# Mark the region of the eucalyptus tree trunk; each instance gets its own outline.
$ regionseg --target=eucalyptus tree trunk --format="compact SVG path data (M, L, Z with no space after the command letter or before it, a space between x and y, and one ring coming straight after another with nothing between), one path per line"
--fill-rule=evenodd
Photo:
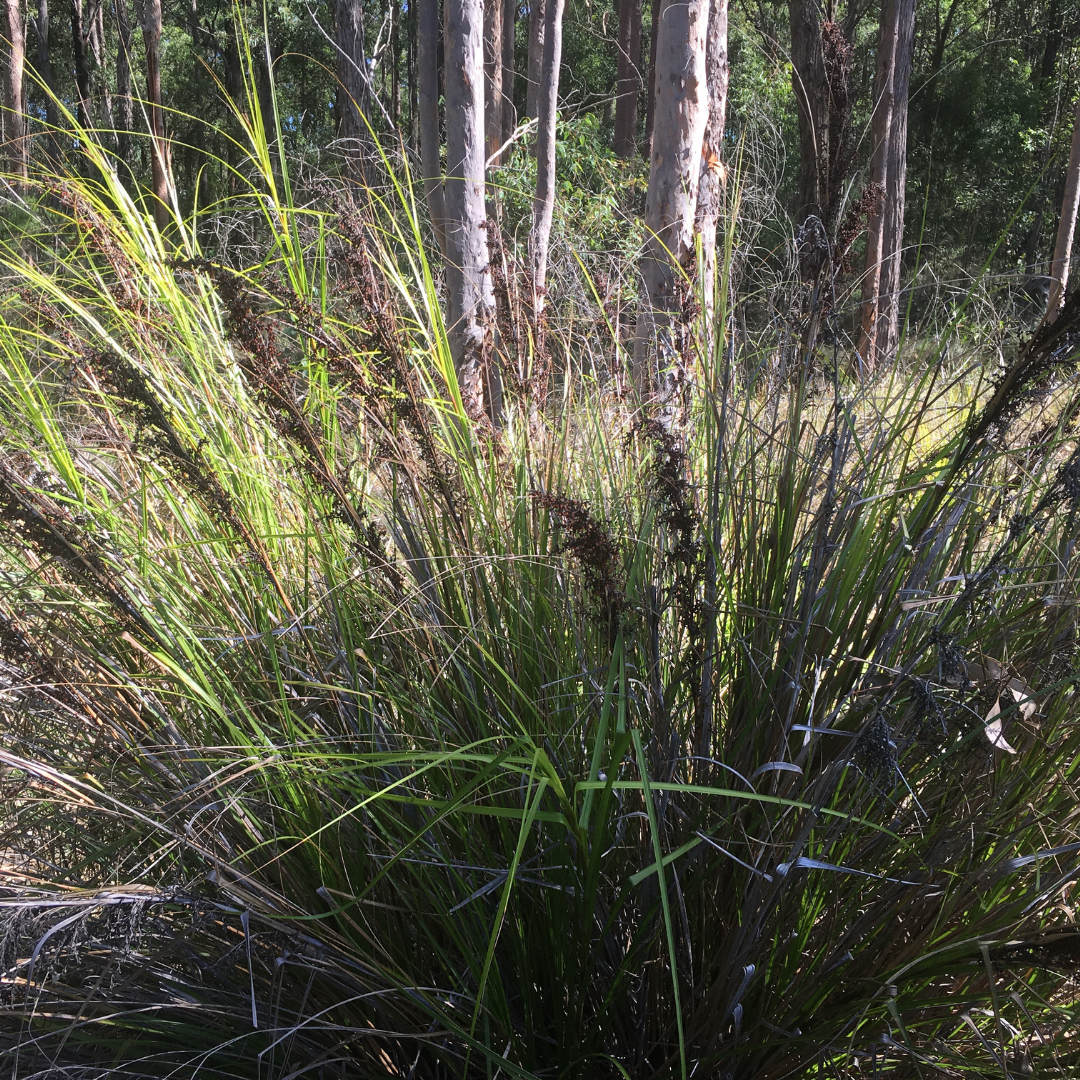
M648 66L645 125L644 136L644 147L651 161L655 111L657 42L659 26L659 15L663 0L651 0L650 43Z
M1053 258L1050 268L1050 284L1046 320L1050 322L1054 321L1064 303L1070 269L1071 253L1080 203L1080 100L1078 98L1065 189L1059 221Z
M117 127L117 142L118 156L125 165L131 167L131 133L133 129L134 112L132 95L131 54L132 28L128 17L127 0L115 0L115 12L117 24L117 32L116 95L118 108Z
M710 9L709 0L669 0L661 7L656 52L654 126L645 219L647 238L640 269L646 292L637 322L634 361L635 377L640 391L647 396L659 387L662 397L668 398L678 381L685 342L682 308L692 274L695 253L694 232L704 137L710 113L705 59Z
M890 360L895 359L899 345L900 323L900 280L902 265L906 186L907 142L909 92L914 50L915 0L898 0L897 8L898 20L893 92L893 107L889 135L886 190L885 194L880 289L883 299L876 344L878 354Z
M415 3L410 3L407 12L407 48L406 65L407 95L409 111L409 143L417 151L420 147L419 124L419 105L417 71L418 67L417 16Z
M861 362L869 368L876 366L882 357L882 348L887 337L881 316L885 309L883 288L887 278L882 269L887 250L886 233L886 204L891 193L895 194L895 177L890 176L890 145L895 112L897 107L896 80L901 8L913 0L883 0L880 35L874 86L874 109L872 123L871 181L880 191L882 197L878 210L869 218L862 292L861 322L857 350Z
M503 138L504 143L510 139L516 128L516 112L514 103L515 60L517 0L503 0L502 86L503 90L502 120Z
M87 61L87 33L82 0L70 0L71 30L77 100L76 114L78 122L85 131L89 131L92 127L91 103L92 93L89 69ZM148 0L148 9L155 0Z
M636 131L638 99L641 83L640 73L641 31L641 0L620 0L617 69L617 91L613 146L616 155L622 158L632 157L636 150Z
M485 156L492 166L498 166L497 153L502 144L503 67L502 59L503 47L503 0L484 0L484 74L485 96Z
M441 253L446 254L444 193L440 155L438 53L440 27L439 12L439 0L416 0L417 30L419 125L421 153L421 165L429 213Z
M529 42L527 64L527 76L528 82L526 99L527 103L526 110L529 119L537 119L539 111L539 101L541 93L542 69L544 49L544 38L546 22L546 0L530 0Z
M45 101L46 121L49 129L48 144L48 154L54 166L59 164L61 155L58 134L60 118L57 102L57 91L51 61L51 53L49 40L50 22L48 0L38 0L36 17L31 16L29 22L36 38L36 71L45 88Z
M541 71L541 93L538 104L537 161L537 178L534 198L530 247L534 317L538 324L545 305L547 261L555 195L556 167L556 126L562 46L562 28L565 0L546 0L544 36L544 53Z
M370 116L370 94L366 75L367 63L361 0L335 0L335 13L338 92L338 137L342 144L349 170L356 178L362 178L371 158L371 137L368 123Z
M706 72L708 91L708 117L703 142L695 221L695 229L701 236L702 258L701 288L704 304L708 343L712 342L711 328L713 319L716 272L716 240L725 180L723 141L726 118L726 105L730 74L728 51L728 0L712 0L709 15L706 49Z
M112 95L107 79L108 60L105 49L106 41L104 27L104 4L99 2L92 7L87 33L87 43L91 57L92 84L96 81L100 106L101 127L116 148L117 134L113 106Z
M399 34L400 12L400 0L391 0L391 31L390 36L391 58L391 119L395 130L399 128L400 108L400 49Z
M464 405L468 414L478 420L485 412L496 421L501 404L501 387L490 355L495 302L486 235L485 195L483 37L483 0L446 0L445 71L447 174L444 187L448 340Z
M811 213L823 218L828 200L827 164L829 160L829 90L825 67L820 25L821 15L818 0L788 0L791 32L792 83L798 111L799 139L799 168L797 201L795 219L800 225Z
M144 0L142 27L147 70L147 86L148 112L151 140L151 185L154 198L153 211L159 230L164 230L169 220L168 151L165 137L161 90L160 43L162 31L162 9L161 0Z
M25 53L25 45L20 0L5 0L5 69L3 101L4 105L5 149L9 170L25 184L28 173L28 149L23 101L23 88Z

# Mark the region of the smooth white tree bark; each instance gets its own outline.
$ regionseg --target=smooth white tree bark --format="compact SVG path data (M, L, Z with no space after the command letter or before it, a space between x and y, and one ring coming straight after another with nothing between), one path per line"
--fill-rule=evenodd
M1080 99L1078 99L1065 189L1059 221L1053 258L1050 268L1050 285L1047 312L1048 321L1054 320L1064 303L1070 271L1071 253L1080 203Z
M887 170L888 184L885 198L881 282L882 303L876 346L879 355L891 360L895 359L899 344L900 318L899 304L906 196L907 135L909 93L914 50L915 0L900 0L898 7L897 46L895 61L893 114L890 127Z
M728 32L728 0L712 0L709 17L706 51L706 72L709 101L709 113L704 136L697 201L695 227L701 237L702 257L702 272L701 283L707 326L711 326L716 276L716 239L723 199L725 168L723 160L723 140L726 118L726 104L729 81Z
M541 90L538 103L538 128L536 144L537 175L530 240L531 267L533 278L533 315L538 319L544 308L546 289L547 262L555 196L556 168L556 129L559 81L562 47L562 28L565 0L546 0L544 36L544 51L540 83Z
M485 229L485 162L483 16L483 0L446 0L445 79L447 154L447 172L444 190L448 337L464 405L469 414L478 419L486 411L495 421L500 407L500 388L491 348L495 301Z

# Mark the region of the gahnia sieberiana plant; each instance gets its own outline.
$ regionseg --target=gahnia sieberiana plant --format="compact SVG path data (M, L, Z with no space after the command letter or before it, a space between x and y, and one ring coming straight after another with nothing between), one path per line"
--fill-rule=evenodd
M470 421L461 401L412 186L320 188L300 207L251 93L240 117L251 143L237 149L238 204L155 225L163 204L135 201L91 138L80 174L31 178L36 228L4 249L0 330L0 674L0 1060L11 1077L739 1078L1076 1075L1075 998L1068 980L1080 961L1071 897L1078 867L1075 542L1080 495L1075 356L1077 300L993 375L952 367L931 351L891 377L860 388L803 363L799 334L735 338L728 303L739 184L732 177L712 319L685 417L661 422L579 367L555 320L547 336L558 394L508 370L502 429ZM244 211L263 249L248 266L203 249L206 215ZM788 379L757 378L771 351L787 352Z

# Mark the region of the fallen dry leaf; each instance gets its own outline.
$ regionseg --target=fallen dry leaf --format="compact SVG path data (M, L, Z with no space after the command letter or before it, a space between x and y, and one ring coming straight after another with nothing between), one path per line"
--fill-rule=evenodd
M1000 715L1000 702L996 699L986 717L984 731L989 742L997 749L1014 755L1017 751L1004 739L1002 721Z
M1025 720L1030 720L1036 713L1037 705L1026 683L1018 678L1011 678L1008 684L1010 692L1019 707L1019 711Z

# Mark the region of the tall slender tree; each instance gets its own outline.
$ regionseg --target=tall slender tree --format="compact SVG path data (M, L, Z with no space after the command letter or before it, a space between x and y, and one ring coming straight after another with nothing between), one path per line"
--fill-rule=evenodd
M884 0L883 4L873 94L874 109L872 121L871 182L881 194L882 202L869 219L866 246L866 262L862 288L861 323L857 349L860 362L872 368L877 361L876 344L881 293L881 268L884 239L884 196L888 179L888 143L894 103L893 84L897 43L896 24L896 9L898 0Z
M338 135L344 150L349 170L355 177L362 177L371 160L371 150L369 122L371 113L362 5L361 0L335 0L335 12L338 97Z
M418 48L416 3L408 3L406 28L407 38L406 72L409 118L409 142L415 149L420 147L419 123L418 70L417 52Z
M716 238L723 198L725 171L723 143L729 82L728 33L728 0L711 0L706 47L706 71L709 105L709 111L703 142L695 218L695 229L701 238L702 260L701 288L706 311L706 325L711 332L716 272Z
M400 108L400 49L399 34L400 12L400 0L390 0L391 29L390 34L391 69L391 89L390 93L391 107L391 119L395 129L399 126Z
M87 41L91 62L91 81L93 97L97 100L101 127L104 136L115 149L117 136L111 89L107 78L109 61L106 51L106 40L104 20L104 4L99 2L91 7L87 28Z
M895 358L899 343L900 323L900 281L902 265L906 198L906 180L909 96L914 53L915 0L899 0L897 13L898 23L893 91L894 99L889 132L887 182L883 207L883 239L881 247L882 267L880 282L883 316L875 347L884 358Z
M655 113L657 44L660 12L663 0L651 0L650 7L650 40L646 94L646 109L644 139L644 145L646 152L651 160Z
M120 160L128 167L131 163L131 133L133 129L134 114L132 93L131 56L132 29L129 18L127 0L115 0L115 12L117 31L116 94L118 108L117 125L117 149Z
M641 87L640 66L641 38L641 0L620 0L617 66L617 82L613 149L619 157L628 158L634 155L636 148L637 107Z
M1046 321L1054 321L1064 303L1070 272L1071 254L1080 204L1080 97L1078 97L1065 188L1059 220L1053 257L1050 266L1050 283Z
M36 57L35 66L38 77L45 86L45 106L46 120L49 130L47 146L50 160L55 166L60 160L60 147L58 133L60 122L60 117L57 103L58 95L51 59L50 38L50 22L48 0L38 0L36 17L30 15L29 24L34 33L36 44Z
M439 0L417 0L418 101L421 154L421 165L429 213L440 249L445 254L447 249L444 224L445 212L441 159L439 103L439 67L438 60L440 31Z
M5 41L3 102L4 106L5 150L10 171L25 183L28 173L28 148L23 97L25 44L20 0L5 0L4 13L4 33Z
M161 0L143 0L142 27L147 73L147 103L150 132L151 166L151 177L154 217L159 229L164 231L169 219L168 150L165 134L162 101L160 46L162 31L162 9ZM73 0L73 5L80 1Z
M829 159L829 94L821 32L821 13L819 0L789 0L789 11L791 39L792 83L798 114L799 138L799 168L797 202L795 209L795 220L800 223L810 214L823 217L828 199L828 180L826 166Z
M671 389L666 384L678 380L683 341L682 307L687 283L693 271L695 223L704 138L709 116L706 58L710 0L667 0L660 10L655 69L655 115L645 219L647 239L640 266L646 294L637 321L634 362L636 382L646 395L658 387L664 396Z
M501 388L491 352L495 300L486 235L484 134L483 0L445 0L445 77L447 172L444 191L448 338L464 405L469 414L478 418L486 412L495 421L501 407Z
M484 0L484 74L485 96L485 155L492 165L498 165L497 153L502 144L503 62L503 21L504 5L503 0Z
M77 105L76 113L79 124L86 132L93 128L92 109L92 88L87 53L88 30L82 0L70 0L71 31ZM160 0L147 0L147 10L156 2Z
M503 0L504 6L503 14L502 79L503 94L502 117L502 135L504 143L511 138L516 127L516 110L514 104L516 25L518 10L518 0Z
M538 104L538 127L536 143L537 173L530 238L530 249L533 295L533 311L538 323L545 304L547 263L555 194L556 125L562 48L562 28L565 0L546 0L543 61L541 69L541 92Z
M861 324L856 350L862 362L873 368L894 351L898 337L898 289L902 244L906 161L907 102L913 44L914 0L884 0L874 87L874 109L872 127L871 181L879 188L882 196L880 207L868 222L865 273L863 278Z
M541 73L544 49L544 38L546 22L546 0L529 0L529 34L528 43L526 113L531 120L538 117L542 78Z

